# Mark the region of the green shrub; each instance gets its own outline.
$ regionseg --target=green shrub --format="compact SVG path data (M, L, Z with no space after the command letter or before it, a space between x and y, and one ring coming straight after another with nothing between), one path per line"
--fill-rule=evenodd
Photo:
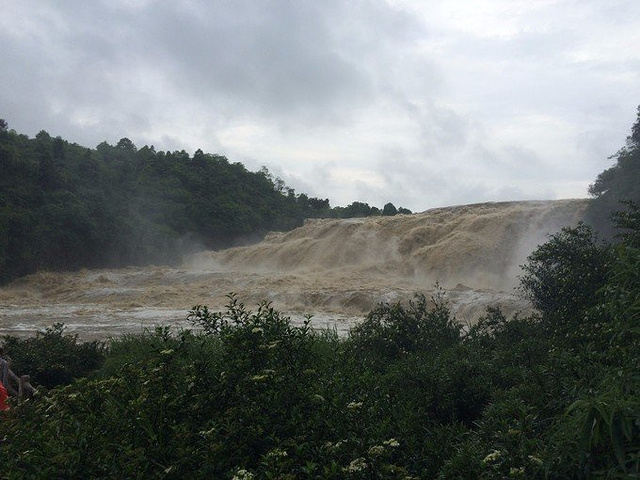
M580 223L576 228L565 228L560 232L551 236L547 242L536 249L528 258L526 264L522 266L524 273L520 279L522 291L527 299L540 311L543 330L558 340L569 337L574 341L578 340L580 328L588 336L591 325L583 325L585 312L596 305L600 300L598 292L605 284L611 261L610 249L597 243L590 227Z
M12 336L4 336L4 347L6 352L11 358L13 371L19 375L30 374L33 385L50 388L71 383L74 379L86 376L98 369L104 360L104 344L98 341L84 342L78 341L78 335L64 334L65 326L59 322L48 328L43 332L39 332L33 337L24 339Z
M442 295L437 295L428 300L423 294L416 294L415 298L405 306L399 303L391 305L382 303L376 307L365 317L364 321L353 328L349 336L348 347L362 362L382 370L392 361L414 352L436 352L452 347L461 341L461 327L454 319Z

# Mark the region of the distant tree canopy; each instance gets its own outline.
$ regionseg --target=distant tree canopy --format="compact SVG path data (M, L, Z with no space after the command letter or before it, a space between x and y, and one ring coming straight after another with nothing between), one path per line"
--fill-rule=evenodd
M387 216L392 216L397 215L398 211L396 207L391 203L386 203L388 204L385 204L382 211L382 215Z
M628 201L640 205L640 107L638 107L638 114L636 122L632 127L631 133L627 138L626 145L617 152L612 158L616 158L616 164L599 174L595 181L589 188L589 192L593 198L587 210L586 219L604 239L611 240L618 232L614 227L611 216L616 211L623 211L629 206Z
M369 216L381 214L379 209L356 201L348 207L331 207L328 199L313 198L296 192L264 168L257 172L250 172L240 163L231 163L223 156L205 153L199 148L192 157L185 151L163 152L146 145L139 150L129 138L123 138L114 146L102 141L94 150L71 143L42 131L32 138L9 129L6 121L0 119L0 283L42 269L58 270L85 267L114 267L139 264L177 262L183 254L201 248L218 248L259 240L267 231L292 229L302 224L304 218Z

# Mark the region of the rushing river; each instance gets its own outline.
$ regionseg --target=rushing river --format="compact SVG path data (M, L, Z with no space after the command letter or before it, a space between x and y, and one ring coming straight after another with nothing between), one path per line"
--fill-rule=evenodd
M300 323L306 314L313 314L312 325L318 328L331 327L343 334L379 302L407 301L417 292L433 295L438 282L458 321L472 323L490 306L499 306L508 314L530 308L514 291L520 266L530 252L550 234L579 221L586 205L586 200L559 200L553 201L491 203L434 209L420 214L343 220L313 220L291 232L270 234L259 244L216 252L205 252L189 257L180 268L157 267L93 270L65 273L42 272L19 279L0 289L0 334L27 335L60 321L66 325L69 332L76 333L83 339L103 339L164 324L188 329L187 313L195 305L207 305L213 309L222 309L228 300L226 295L233 293L251 309L265 299Z

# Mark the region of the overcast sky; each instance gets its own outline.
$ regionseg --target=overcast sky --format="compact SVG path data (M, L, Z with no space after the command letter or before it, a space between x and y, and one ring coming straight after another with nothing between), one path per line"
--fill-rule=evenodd
M640 0L295 0L200 0L0 0L0 114L14 130L34 136L40 129L88 147L129 137L139 148L148 143L158 150L201 150L225 155L255 171L264 165L298 192L329 199L333 205L345 205L357 200L381 207L386 201L418 211L438 206L488 201L584 197L597 174L614 162L607 158L624 145L640 103Z

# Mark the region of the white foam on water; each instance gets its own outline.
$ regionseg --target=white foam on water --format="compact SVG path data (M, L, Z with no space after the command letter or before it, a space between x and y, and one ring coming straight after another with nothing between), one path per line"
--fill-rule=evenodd
M106 338L123 333L139 332L160 325L188 328L187 314L194 305L208 305L211 310L222 310L228 302L227 294L234 293L250 310L264 300L299 324L311 313L313 328L334 328L343 335L379 302L407 302L417 292L430 296L438 293L435 284L439 283L453 312L462 323L472 323L491 306L500 306L507 314L531 308L513 293L519 271L528 254L550 234L565 226L575 225L582 217L587 200L545 201L490 203L434 209L420 214L340 220L323 219L310 221L293 231L268 235L264 241L254 245L192 255L180 268L157 267L93 270L65 273L42 272L19 279L0 289L0 334L31 334L60 321L83 339Z

